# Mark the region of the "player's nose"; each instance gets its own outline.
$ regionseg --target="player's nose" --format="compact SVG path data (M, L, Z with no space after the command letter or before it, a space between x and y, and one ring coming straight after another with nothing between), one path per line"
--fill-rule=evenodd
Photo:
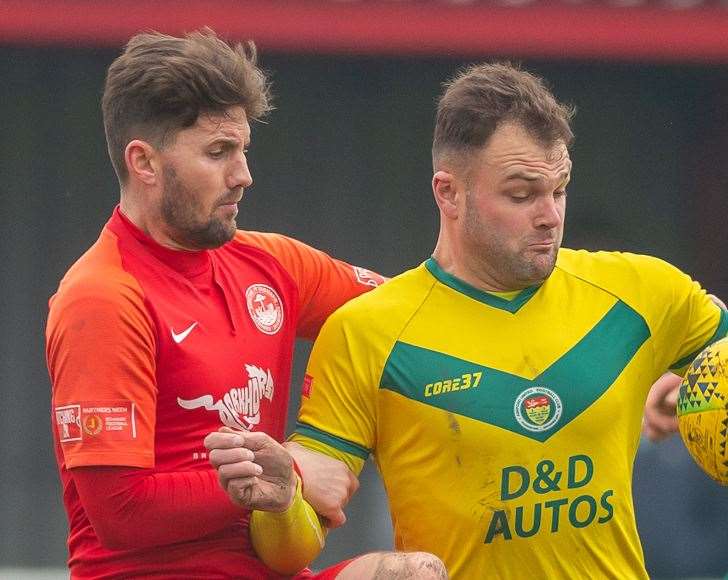
M245 156L243 156L239 159L235 160L229 171L226 185L229 189L246 188L252 186L253 180Z
M551 196L544 196L539 200L536 218L536 226L542 228L546 228L550 229L558 227L562 222L563 218L557 201Z

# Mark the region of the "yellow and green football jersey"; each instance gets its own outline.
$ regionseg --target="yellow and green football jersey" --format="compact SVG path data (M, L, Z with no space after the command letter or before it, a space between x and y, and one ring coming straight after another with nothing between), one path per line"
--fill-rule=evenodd
M561 250L554 273L540 286L526 289L510 300L480 291L444 272L433 259L340 308L326 323L312 351L295 440L343 460L357 473L368 455L373 453L388 494L397 549L430 551L443 559L453 578L646 578L634 517L631 488L633 462L639 441L643 408L650 385L668 368L681 372L704 346L728 333L728 318L689 277L656 258L626 254Z

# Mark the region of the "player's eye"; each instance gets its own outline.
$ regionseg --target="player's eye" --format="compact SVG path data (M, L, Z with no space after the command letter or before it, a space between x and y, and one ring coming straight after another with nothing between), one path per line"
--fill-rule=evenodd
M224 155L224 151L221 149L217 149L208 152L208 155L214 159L218 159L220 158Z

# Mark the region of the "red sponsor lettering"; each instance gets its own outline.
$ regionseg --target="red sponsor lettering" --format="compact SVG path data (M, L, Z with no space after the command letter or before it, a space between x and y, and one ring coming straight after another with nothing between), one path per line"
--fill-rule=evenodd
M312 391L313 381L313 376L306 374L303 381L302 388L302 396L303 396L309 399Z

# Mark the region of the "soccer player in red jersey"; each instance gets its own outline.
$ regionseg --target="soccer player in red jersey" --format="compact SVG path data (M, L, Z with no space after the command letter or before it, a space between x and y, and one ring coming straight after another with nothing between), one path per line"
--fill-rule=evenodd
M121 185L120 202L95 243L69 270L51 301L47 329L47 357L52 386L52 419L56 453L69 525L69 565L72 578L279 578L254 555L247 528L250 512L230 502L208 460L203 438L222 426L245 433L266 432L275 454L288 453L277 443L284 435L294 338L313 338L328 315L345 301L376 286L383 278L280 235L236 230L237 204L252 181L246 159L251 123L269 110L268 81L257 67L253 43L232 48L208 30L177 38L154 33L136 35L109 69L103 99L104 122L110 156ZM364 577L360 572L386 564L394 573L442 564L427 554L378 554L343 563L318 575L322 578ZM356 483L334 463L316 464L316 471L346 499ZM306 497L322 514L336 514L318 494L314 476ZM293 498L296 478L287 477L286 493ZM249 502L252 508L270 509L263 498ZM305 570L298 577L316 577Z

